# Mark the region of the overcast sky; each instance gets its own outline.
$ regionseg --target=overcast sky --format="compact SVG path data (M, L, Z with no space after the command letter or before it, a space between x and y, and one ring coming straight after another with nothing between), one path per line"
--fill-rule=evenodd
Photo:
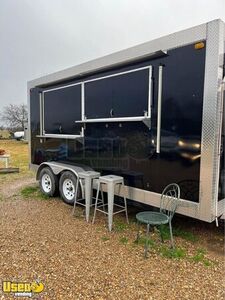
M124 0L0 0L0 109L10 103L26 103L26 87L27 81L107 54L177 31L218 18L225 20L225 0Z

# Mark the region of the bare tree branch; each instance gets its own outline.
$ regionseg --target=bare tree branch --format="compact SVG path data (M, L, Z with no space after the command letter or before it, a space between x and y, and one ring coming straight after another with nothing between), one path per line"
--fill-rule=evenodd
M0 115L0 119L6 124L3 124L15 130L23 130L24 128L24 123L27 119L28 115L27 112L27 108L25 104L18 104L20 105L13 104L9 104L9 105L4 107L2 112Z

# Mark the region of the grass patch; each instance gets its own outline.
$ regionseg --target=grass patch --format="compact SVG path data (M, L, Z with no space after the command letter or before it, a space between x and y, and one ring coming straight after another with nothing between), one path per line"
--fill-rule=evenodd
M38 186L28 186L24 188L21 191L21 195L25 198L33 198L38 199L45 200L49 199L49 196L46 195L41 192Z
M124 237L121 237L120 240L121 243L125 245L128 243L128 238Z
M106 236L102 236L104 237L101 237L101 240L104 242L108 241L109 239L110 238Z
M197 250L196 254L192 257L193 261L198 262L203 261L204 258L206 253L205 249L200 248L198 249Z
M132 211L130 216L130 213L129 216L129 224L132 224L137 225L137 220L135 215L132 215Z
M203 263L206 267L212 266L210 265L213 265L213 262L207 259L205 259L204 258Z
M0 138L7 139L11 137L9 136L11 136L9 131L7 130L0 130Z
M151 239L144 236L140 236L138 240L136 239L134 242L135 244L140 245L145 245L147 242L147 245L153 248L155 248L155 242Z
M165 240L169 240L170 238L170 234L169 227L165 225L162 225L161 227L161 231L163 239Z
M173 249L169 248L166 246L162 246L159 248L159 252L161 256L172 259L182 259L186 257L187 255L186 250L182 248L177 248Z
M146 243L146 239L147 241L147 245L148 245L150 249L148 250L153 250L159 255L160 255L165 258L172 259L184 259L197 263L201 263L207 267L211 266L216 264L217 263L211 260L210 260L205 257L206 253L206 250L201 248L197 249L196 253L192 256L188 254L186 249L184 248L179 247L171 248L167 245L164 245L158 246L158 242L157 245L154 240L148 238L148 239L144 236L140 236L139 240L134 240L134 245L140 245L144 246Z
M128 224L121 221L115 220L114 225L114 230L117 232L122 232L128 229Z
M191 260L197 263L201 262L202 263L206 266L210 266L214 263L213 262L206 258L205 259L206 250L202 248L198 248L200 249L197 249L196 254L194 256L190 257Z
M24 188L21 190L21 195L26 198L33 196L36 192L37 194L38 188L34 186L29 186Z
M5 150L6 154L10 154L9 165L11 167L18 167L19 169L19 173L0 174L0 184L11 183L15 180L25 177L29 177L34 176L33 172L29 170L28 146L28 145L20 141L12 140L1 140L0 143L0 148ZM5 166L3 161L0 161L0 167L4 167Z
M184 230L179 227L175 228L171 228L173 229L173 235L179 237L180 237L186 240L191 242L195 242L198 241L198 237L191 232L187 231ZM170 238L170 234L169 227L165 225L163 225L161 231L162 231L163 239L165 240L169 240Z
M178 227L179 228L175 228L174 231L174 235L182 238L186 240L191 242L195 242L198 241L198 237L191 232L187 231L184 230Z

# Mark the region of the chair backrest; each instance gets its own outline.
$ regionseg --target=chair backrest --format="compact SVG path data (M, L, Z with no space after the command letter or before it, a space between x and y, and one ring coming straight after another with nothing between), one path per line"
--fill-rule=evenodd
M180 198L180 188L176 183L172 183L165 187L165 188L162 193L161 197L160 206L160 212L161 212L168 215L171 220L172 218L178 205L178 201Z

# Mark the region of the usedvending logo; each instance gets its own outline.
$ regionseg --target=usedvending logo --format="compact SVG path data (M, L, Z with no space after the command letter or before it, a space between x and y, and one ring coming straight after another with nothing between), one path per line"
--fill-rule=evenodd
M44 284L41 282L37 280L37 281L31 283L25 282L19 282L3 281L2 286L2 288L3 292L8 294L11 293L15 295L13 296L20 297L31 297L40 293L44 290Z

